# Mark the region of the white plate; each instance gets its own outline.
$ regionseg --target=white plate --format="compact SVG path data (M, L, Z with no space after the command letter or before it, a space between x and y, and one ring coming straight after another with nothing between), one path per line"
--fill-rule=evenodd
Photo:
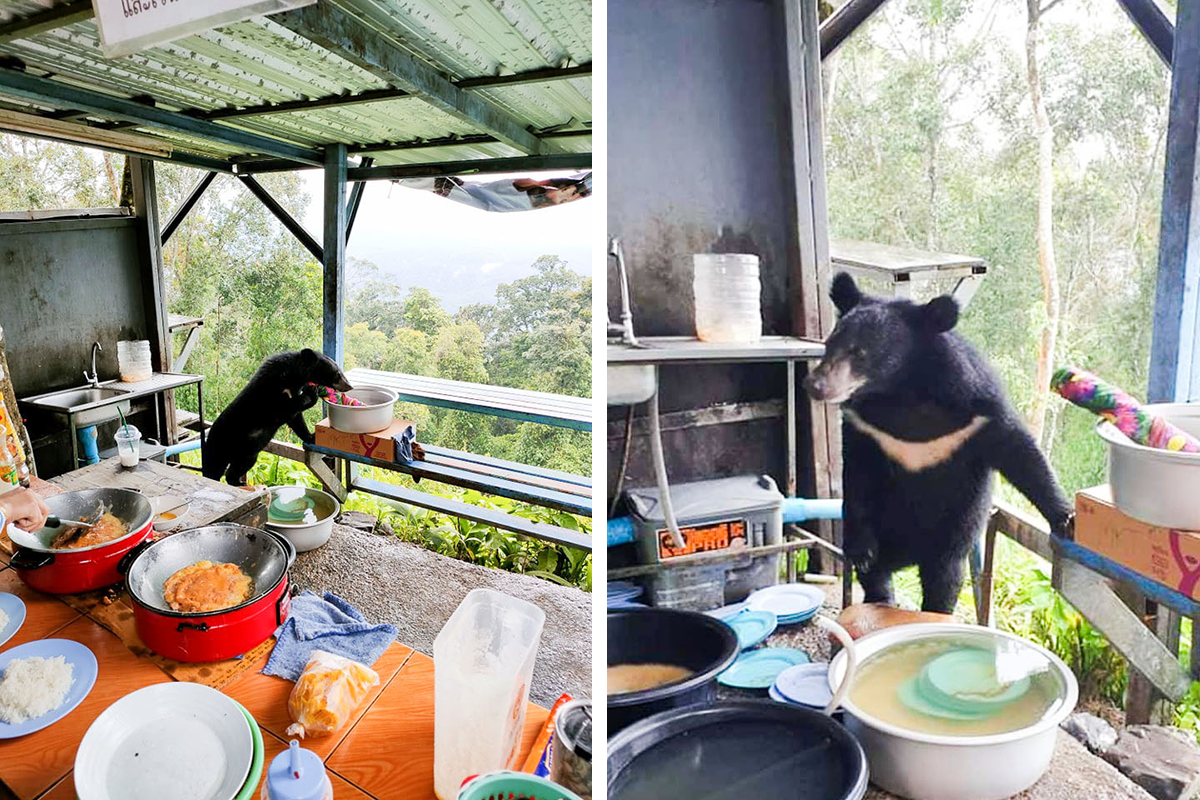
M0 591L0 611L4 612L7 617L7 621L4 625L0 625L0 647L16 634L22 625L26 617L26 607L22 600L14 594Z
M146 687L125 696L105 710L88 729L77 752L73 773L80 800L232 800L242 789L250 770L254 746L251 729L236 702L218 691L199 684L174 682Z
M826 599L825 592L820 588L804 584L782 584L761 589L752 593L745 602L747 607L752 610L772 611L781 619L814 612L822 606Z

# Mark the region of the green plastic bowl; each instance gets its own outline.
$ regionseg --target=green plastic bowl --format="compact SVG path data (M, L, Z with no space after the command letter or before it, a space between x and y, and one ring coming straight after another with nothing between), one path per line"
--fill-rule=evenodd
M234 800L252 800L255 796L255 792L262 777L263 771L265 754L263 737L260 729L256 721L246 708L239 703L238 705L250 725L253 737L254 745L253 759L247 780L242 789Z
M502 797L506 800L511 797L515 800L581 800L578 795L548 780L531 774L512 771L501 771L477 777L462 787L456 800L495 800Z

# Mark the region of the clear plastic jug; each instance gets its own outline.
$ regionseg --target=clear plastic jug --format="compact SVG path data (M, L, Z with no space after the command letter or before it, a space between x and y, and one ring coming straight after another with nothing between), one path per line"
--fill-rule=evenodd
M544 612L533 604L491 590L477 589L470 591L434 640L435 679L434 786L438 800L454 800L467 777L516 767L518 759L533 667L545 618Z
M694 254L694 274L695 324L698 338L707 342L757 342L762 336L761 287L758 256L743 254Z

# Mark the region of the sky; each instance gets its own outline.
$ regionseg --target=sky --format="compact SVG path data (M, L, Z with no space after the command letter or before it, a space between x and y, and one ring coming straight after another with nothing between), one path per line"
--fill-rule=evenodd
M576 273L591 275L591 243L595 198L585 198L564 205L522 212L499 213L483 211L422 191L405 188L387 181L368 182L347 249L348 257L370 260L405 290L417 285L430 289L450 312L468 304L494 302L496 287L533 273L531 266L540 255L556 255L566 260ZM323 174L319 171L304 172L307 191L313 199L304 218L305 227L319 237L322 225ZM553 177L570 173L539 173L535 175L496 175L463 179L469 182L485 182L515 177Z

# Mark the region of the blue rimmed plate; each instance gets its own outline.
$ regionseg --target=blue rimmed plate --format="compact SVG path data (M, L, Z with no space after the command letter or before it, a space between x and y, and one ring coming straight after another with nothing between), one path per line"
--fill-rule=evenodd
M26 618L26 606L20 598L13 594L0 591L0 611L7 617L7 621L0 629L0 646L2 646L18 632Z
M96 658L88 648L80 643L64 639L46 639L20 645L0 654L0 675L4 672L11 661L31 657L50 658L61 655L73 668L72 675L73 681L62 703L58 707L43 715L17 724L0 723L0 739L17 738L43 729L67 716L87 697L95 682L98 670Z
M776 615L768 611L747 611L735 615L732 619L726 620L726 624L733 628L738 638L739 649L744 650L753 647L766 639L776 629L778 622Z
M813 708L823 709L832 699L832 693L828 685L828 663L808 663L787 668L779 674L772 688L778 694L789 702Z
M743 689L769 689L783 670L798 664L809 663L810 658L804 651L786 648L763 648L742 653L731 666L717 676L717 681L726 686Z

